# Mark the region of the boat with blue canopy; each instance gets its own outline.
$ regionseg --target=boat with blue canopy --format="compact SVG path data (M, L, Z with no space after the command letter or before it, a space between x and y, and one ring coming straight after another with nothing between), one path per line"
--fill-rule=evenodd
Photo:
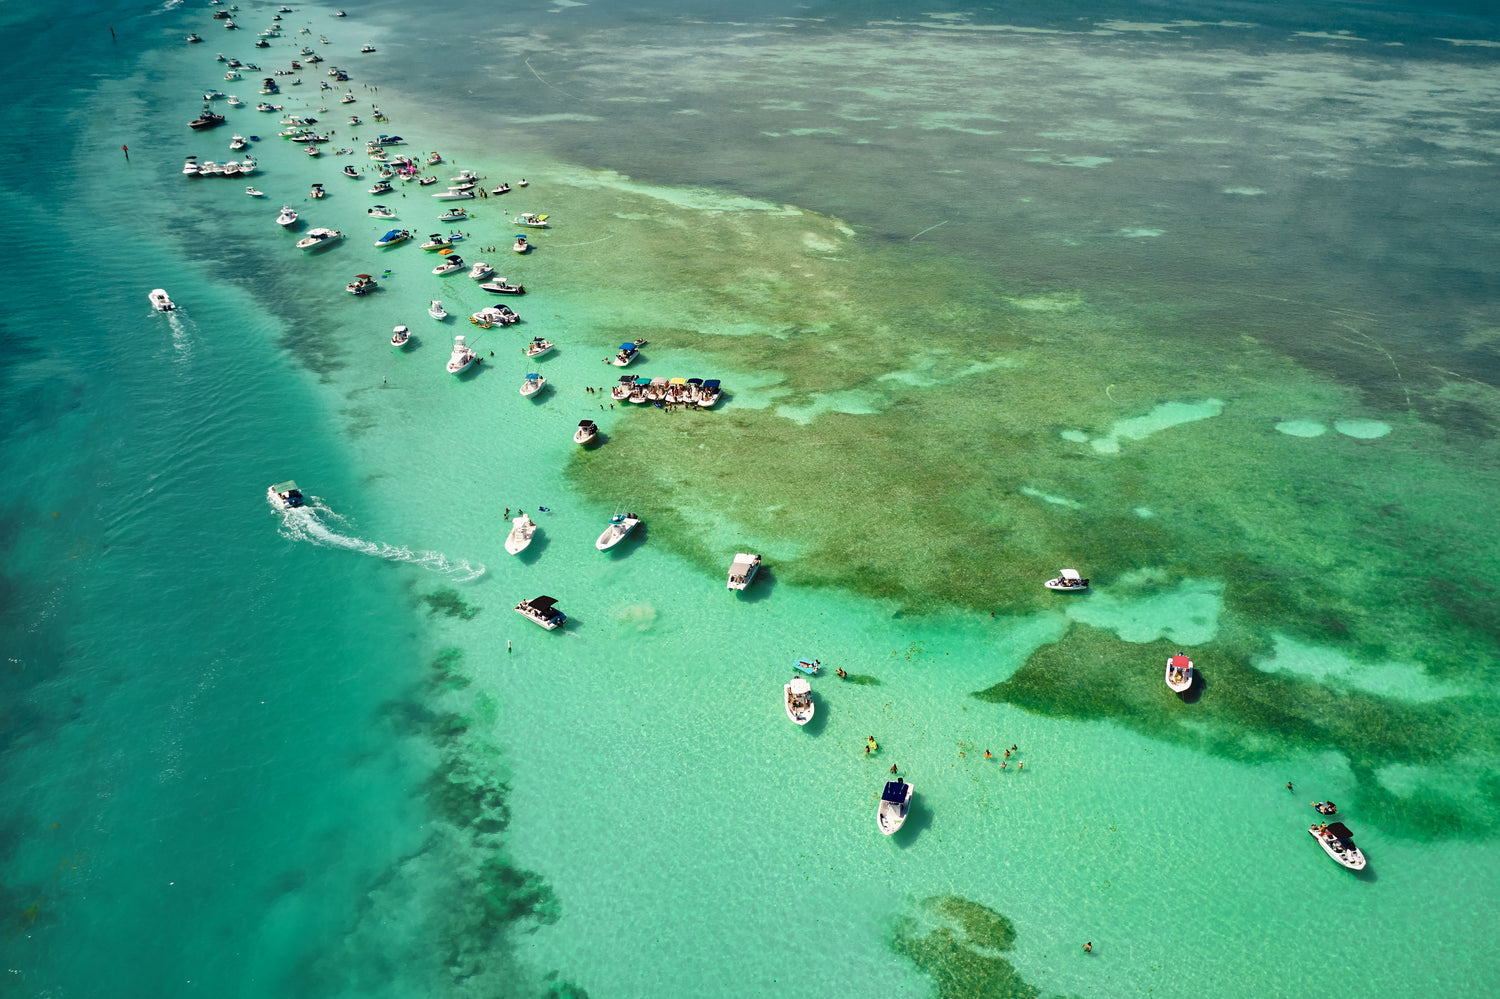
M906 820L913 791L913 786L898 777L896 781L886 782L877 811L877 824L883 835L891 835L900 829Z
M718 400L721 394L720 379L706 379L696 391L694 400L701 408L711 408Z
M406 230L390 230L373 244L377 247L386 247L396 245L411 238L411 233Z
M618 378L617 385L611 388L611 397L618 401L624 401L628 398L634 386L635 380L633 376L623 375Z
M639 346L633 342L627 342L620 345L619 351L612 362L616 366L622 367L627 366L636 358L639 353Z

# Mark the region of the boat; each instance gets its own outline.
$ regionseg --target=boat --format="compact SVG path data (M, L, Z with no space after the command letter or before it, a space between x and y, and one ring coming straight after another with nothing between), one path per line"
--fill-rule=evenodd
M211 106L207 102L199 116L188 123L188 127L194 130L204 130L222 125L225 121L225 117L214 112Z
M526 376L519 390L520 394L524 397L534 397L546 386L546 378L537 373L531 373Z
M523 178L517 182L517 186L524 188L528 186L528 181Z
M539 596L528 600L524 600L513 608L520 614L549 630L554 630L566 622L566 616L556 608L556 600L549 596Z
M440 221L451 222L465 220L469 217L467 210L461 207L455 207L447 210L438 217Z
M148 297L152 305L157 311L164 312L172 311L176 307L164 289L156 288L149 293Z
M382 179L377 181L367 192L373 195L377 195L391 192L393 189L391 183L387 180Z
M410 232L406 230L390 230L373 244L377 247L382 248L396 245L411 238Z
M457 253L444 258L431 272L435 275L445 275L462 269L466 266L462 258Z
M331 16L342 18L347 17L347 13L343 10L338 10Z
M306 154L311 158L315 158L321 155L320 149L315 145L309 145L306 149Z
M355 114L349 115L347 124L350 126L357 126L363 124L362 120Z
M239 174L244 175L254 173L258 167L258 164L254 157L247 155L240 163Z
M1170 657L1167 661L1165 676L1165 681L1168 687L1174 691L1180 693L1187 691L1191 686L1193 681L1193 662L1186 656L1180 653Z
M650 379L645 377L636 377L633 381L630 393L627 397L627 401L633 404L644 404L647 400L647 393L650 383Z
M537 357L552 350L555 346L552 342L541 337L534 337L532 341L523 349L524 354L529 358Z
M263 95L271 95L279 93L279 85L273 77L263 78L261 90L258 92Z
M366 43L360 47L360 52L365 54L376 52L376 47L369 43Z
M230 94L227 99L227 104L232 107L243 107L244 103L238 96Z
M757 554L743 553L736 553L728 574L727 588L731 590L745 590L753 579L761 564L761 556Z
M220 165L216 173L225 176L238 176L241 171L239 162L235 161L227 161Z
M470 270L468 276L477 281L481 281L494 274L493 268L489 266L486 262L481 261L475 263Z
M696 394L694 400L700 408L712 408L721 396L720 380L716 379L705 379Z
M340 103L354 103L356 100L355 96L350 92L346 91L345 95L340 98Z
M446 319L448 314L444 308L441 300L431 300L428 312L433 319L440 321Z
M627 366L639 355L639 347L635 342L621 343L619 351L611 363L616 366L623 367Z
M245 193L250 196L255 197L264 197L264 192L261 191L252 186L248 186Z
M215 89L204 93L201 98L206 102L223 99L227 96L223 91Z
M596 548L601 551L606 551L616 546L621 541L642 521L632 513L616 513L611 518L608 525L596 542Z
M662 401L665 397L668 384L668 379L664 377L651 378L646 391L647 401L654 402Z
M187 43L201 43L203 39L195 33L190 33L186 38Z
M346 285L346 291L355 296L365 295L378 289L378 285L371 275L365 274L359 274L354 281Z
M231 19L229 19L224 21L224 28L228 30L234 30L238 29L237 23Z
M610 390L612 398L617 401L623 401L628 398L634 385L635 380L633 376L625 375L619 378L617 384Z
M326 191L321 183L314 183L309 193L309 197L313 199L320 199L326 196Z
M455 339L453 351L446 365L448 373L456 375L461 374L475 364L478 360L478 355L466 344L464 335L457 335Z
M279 214L276 220L277 224L289 228L296 225L298 218L297 212L291 206L283 205Z
M516 555L523 551L531 542L538 527L524 512L512 520L512 527L505 542L505 549L509 554Z
M436 165L442 163L442 157L438 152L434 151L427 156L426 161L426 165Z
M275 507L282 509L292 509L304 506L305 499L294 480L287 480L283 482L272 484L267 491L268 501Z
M230 67L226 72L223 78L228 81L238 80L243 78L237 68Z
M447 191L433 194L430 197L441 200L473 200L476 196L471 189L460 189L451 188Z
M518 284L513 285L506 283L505 277L498 277L492 282L488 282L478 285L483 290L498 294L525 295L525 286Z
M812 687L804 677L793 677L784 687L785 696L784 705L788 719L800 726L805 725L812 719L815 709L810 695Z
M793 664L793 668L810 675L816 675L820 670L820 660L815 660L799 659Z
M489 306L471 315L470 322L482 328L490 328L495 325L511 325L519 321L519 316L507 307L503 306Z
M262 112L271 112L283 110L283 106L278 106L263 102L259 102L256 107L256 110Z
M1328 816L1335 815L1337 810L1335 803L1330 800L1310 803L1321 815Z
M1327 854L1343 867L1353 870L1363 870L1366 865L1366 859L1352 839L1352 831L1342 822L1335 821L1331 823L1313 824L1308 831L1319 843Z
M507 183L503 183L489 191L491 195L502 195L510 192L511 186Z
M182 169L182 174L186 176L195 176L199 174L200 170L199 164L196 156L188 156Z
M248 140L243 136L239 134L235 134L232 138L230 145L231 151L238 151L248 147Z
M439 233L440 234L430 234L428 242L421 244L420 249L427 251L438 251L452 246L453 240Z
M574 442L581 445L587 444L595 439L598 435L598 429L596 424L591 420L581 420L573 437Z
M375 218L388 219L392 219L397 217L397 212L386 206L380 205L376 205L366 210L368 215Z
M1043 585L1047 588L1055 591L1072 592L1081 592L1088 589L1089 580L1080 576L1075 569L1061 569L1057 577L1045 581Z
M529 252L530 245L524 235L517 234L514 238L513 249L516 253L523 254Z
M512 224L522 226L538 228L549 228L548 215L544 214L537 214L528 212L520 215L511 220Z
M906 820L913 791L913 786L898 777L896 781L886 782L877 811L877 826L884 835L891 835L900 829Z
M418 181L419 186L428 186L437 183L438 178L434 177L429 177L419 178Z
M296 249L309 250L328 245L339 240L342 236L341 231L325 228L315 228L310 230L306 236L295 244Z
M404 325L399 325L393 328L393 334L391 338L391 345L397 347L405 347L409 345L411 341L411 335L408 327Z

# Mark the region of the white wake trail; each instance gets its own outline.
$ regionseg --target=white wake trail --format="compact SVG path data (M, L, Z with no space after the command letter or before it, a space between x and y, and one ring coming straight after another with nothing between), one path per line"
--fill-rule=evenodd
M451 558L439 552L412 549L369 540L342 533L329 525L345 526L348 522L317 497L308 497L301 508L279 510L282 516L281 534L289 539L362 553L390 561L417 565L460 582L475 580L486 571L485 565L460 558Z

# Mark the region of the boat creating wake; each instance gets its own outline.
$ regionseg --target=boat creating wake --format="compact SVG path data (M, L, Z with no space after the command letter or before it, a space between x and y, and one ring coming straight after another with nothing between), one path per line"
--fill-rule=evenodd
M193 342L192 333L189 326L190 321L182 317L180 310L175 309L164 314L171 329L173 345L181 360L191 353Z
M272 507L281 515L282 523L279 533L290 539L309 542L316 545L353 551L390 561L417 565L450 578L457 582L468 582L486 573L486 566L463 559L452 559L439 552L416 550L355 537L340 532L334 527L347 527L347 521L317 497L309 496L302 507L287 509Z

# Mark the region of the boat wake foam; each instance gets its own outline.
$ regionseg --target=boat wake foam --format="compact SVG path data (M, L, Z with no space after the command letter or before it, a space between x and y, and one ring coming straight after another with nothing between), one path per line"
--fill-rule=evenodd
M278 511L282 518L281 534L292 540L306 541L324 547L339 548L373 556L389 561L416 565L450 578L456 582L469 582L486 573L486 565L459 558L451 558L439 552L412 549L364 539L342 533L334 527L345 527L348 522L317 497L308 496L303 507Z
M181 359L185 359L192 349L193 341L189 324L180 314L179 310L175 309L164 314L172 331L173 346Z

